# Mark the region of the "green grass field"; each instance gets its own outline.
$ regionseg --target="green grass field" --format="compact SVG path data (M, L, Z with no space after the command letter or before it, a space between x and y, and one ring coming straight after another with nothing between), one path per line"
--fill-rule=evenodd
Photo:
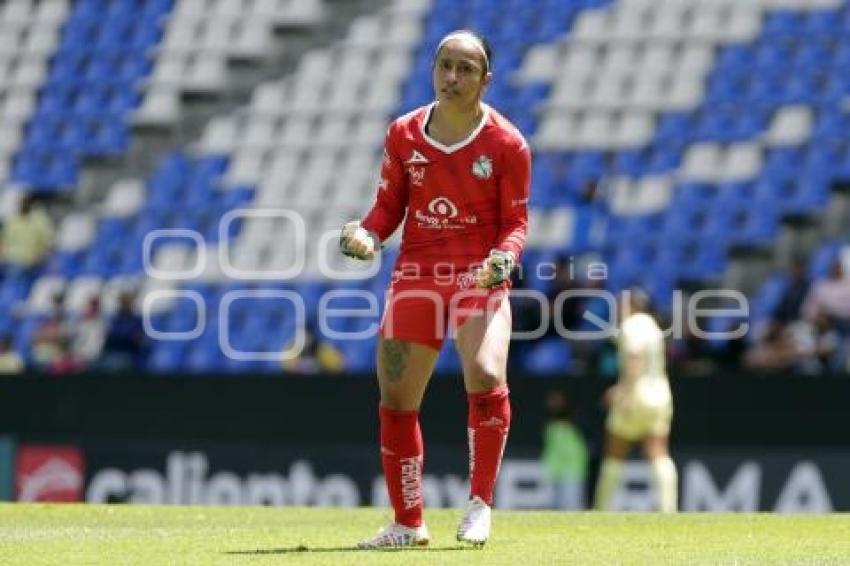
M540 564L613 565L710 564L714 565L823 564L850 564L850 515L805 516L734 514L683 514L679 515L524 512L495 512L493 538L482 550L462 546L452 538L460 511L433 510L426 513L433 540L427 549L395 551L359 551L352 548L356 541L376 531L389 516L388 510L362 509L178 507L0 504L0 565L97 565L328 564L336 565L411 564L504 564L528 566Z

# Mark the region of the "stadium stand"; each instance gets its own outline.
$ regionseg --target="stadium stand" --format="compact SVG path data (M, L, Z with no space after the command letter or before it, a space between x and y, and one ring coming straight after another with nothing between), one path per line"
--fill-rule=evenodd
M431 100L429 74L434 45L447 31L466 26L486 34L494 46L496 82L486 98L519 125L535 149L526 286L548 292L548 281L533 277L536 260L564 256L599 259L608 265L607 289L616 291L637 283L647 288L662 314L672 314L672 289L739 285L732 276L751 252L763 255L785 242L788 223L814 218L815 226L810 279L821 279L846 242L846 224L825 221L841 198L833 189L850 177L847 119L850 6L846 0L503 0L498 11L486 0L394 0L374 12L356 17L340 40L305 53L291 74L255 85L248 103L212 117L194 143L170 150L143 178L124 178L112 184L101 204L62 214L57 247L36 283L5 277L0 285L0 331L14 331L16 348L29 360L31 335L59 291L70 314L79 313L92 293L102 293L105 312L112 312L122 291L139 287L152 308L151 326L172 338L152 341L148 368L154 371L280 371L280 352L296 338L297 317L314 318L325 290L383 293L395 251L388 247L374 277L338 282L327 271L357 269L334 252L339 225L363 212L372 199L385 127L393 116ZM275 49L274 33L320 25L331 11L321 0L253 0L238 9L227 0L111 0L106 11L95 1L10 0L1 10L0 105L0 177L8 180L2 199L7 210L20 190L51 194L74 192L87 159L127 153L134 126L173 125L182 119L189 94L220 94L228 89L232 62L262 60ZM371 321L351 316L320 332L344 354L349 370L372 370L375 339L336 339L332 330L366 331ZM519 366L541 374L561 371L576 354L569 343L548 337L524 352ZM769 321L784 290L784 275L753 274L742 279L753 293L753 327ZM335 308L364 309L365 299L341 295L330 303ZM441 355L437 370L458 370L458 358L449 346ZM232 350L268 354L225 356L219 338L220 327ZM238 297L241 289L266 290L267 298ZM287 299L289 291L304 299L303 314ZM232 211L246 207L264 211L243 216ZM146 278L145 257L159 275ZM298 278L287 277L303 262Z

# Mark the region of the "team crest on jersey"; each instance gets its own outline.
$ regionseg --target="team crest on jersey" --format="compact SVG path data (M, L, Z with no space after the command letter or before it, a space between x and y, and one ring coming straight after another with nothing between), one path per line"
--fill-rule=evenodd
M415 149L413 149L412 154L410 158L404 162L407 165L421 164L423 165L429 163L429 160L422 154Z
M492 160L484 154L476 159L472 166L472 172L475 177L479 179L488 179L492 176L493 168Z

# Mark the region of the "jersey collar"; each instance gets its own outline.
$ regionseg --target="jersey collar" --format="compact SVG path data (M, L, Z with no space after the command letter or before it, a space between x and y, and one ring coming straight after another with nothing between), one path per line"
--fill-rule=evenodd
M432 102L429 106L423 118L419 124L420 131L426 142L445 153L450 154L467 146L474 140L483 129L489 119L490 107L486 104L482 103L483 113L480 123L466 138L452 145L446 145L434 139L427 134L425 130L425 126L429 121L435 106L437 102Z

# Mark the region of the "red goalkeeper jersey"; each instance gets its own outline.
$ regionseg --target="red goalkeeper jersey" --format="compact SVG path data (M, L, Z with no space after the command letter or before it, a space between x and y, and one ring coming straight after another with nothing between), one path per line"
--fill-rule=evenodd
M484 116L479 126L465 139L451 146L447 146L431 138L424 130L433 109L432 103L399 118L390 125L386 139L381 174L376 201L362 223L365 229L375 232L382 241L389 237L404 219L401 249L395 268L407 270L409 265L416 265L422 275L447 271L446 265L457 271L466 271L470 265L479 263L495 248L512 251L518 259L526 238L528 221L527 207L530 177L530 150L524 138L510 122L489 106L484 105Z

